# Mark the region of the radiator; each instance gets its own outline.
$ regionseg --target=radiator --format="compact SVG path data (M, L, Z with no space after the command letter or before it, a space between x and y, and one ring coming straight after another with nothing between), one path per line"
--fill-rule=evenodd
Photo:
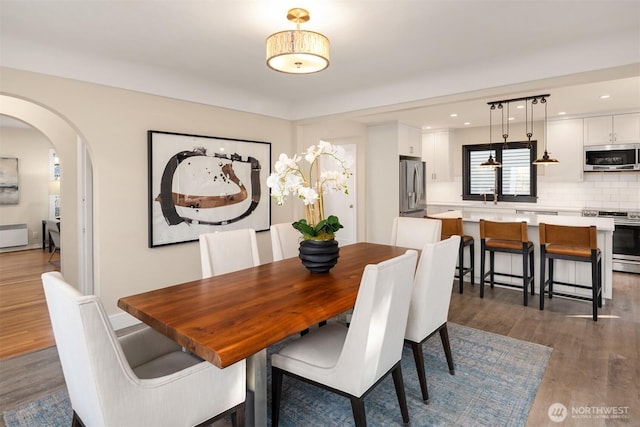
M19 246L26 246L28 243L28 231L27 224L13 224L11 225L0 225L0 248L3 248Z

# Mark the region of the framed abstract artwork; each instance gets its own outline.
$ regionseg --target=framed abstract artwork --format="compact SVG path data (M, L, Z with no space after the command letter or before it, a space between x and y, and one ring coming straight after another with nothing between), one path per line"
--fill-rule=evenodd
M19 203L19 181L18 158L0 157L0 205L14 205Z
M197 240L200 234L215 231L250 228L260 231L268 230L270 225L270 203L266 180L270 173L271 155L271 143L265 142L194 135L148 130L148 178L149 248Z

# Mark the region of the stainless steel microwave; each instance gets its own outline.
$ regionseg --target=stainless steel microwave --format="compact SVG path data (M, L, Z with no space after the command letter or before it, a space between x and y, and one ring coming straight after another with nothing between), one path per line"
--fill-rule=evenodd
M584 146L584 171L635 171L640 170L640 144L613 144L609 145Z

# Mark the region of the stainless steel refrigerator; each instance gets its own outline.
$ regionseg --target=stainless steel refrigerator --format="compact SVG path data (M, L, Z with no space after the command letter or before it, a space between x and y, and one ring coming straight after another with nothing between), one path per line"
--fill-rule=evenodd
M425 210L426 199L425 162L418 159L414 159L400 158L400 176L399 176L400 190L399 210L401 215L419 214Z

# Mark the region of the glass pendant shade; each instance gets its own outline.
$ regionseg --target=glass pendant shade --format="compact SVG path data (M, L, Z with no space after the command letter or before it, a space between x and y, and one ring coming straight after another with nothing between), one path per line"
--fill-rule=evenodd
M547 151L545 150L543 155L541 158L537 159L532 163L538 165L544 165L557 164L560 162L556 159L552 158L549 156Z

